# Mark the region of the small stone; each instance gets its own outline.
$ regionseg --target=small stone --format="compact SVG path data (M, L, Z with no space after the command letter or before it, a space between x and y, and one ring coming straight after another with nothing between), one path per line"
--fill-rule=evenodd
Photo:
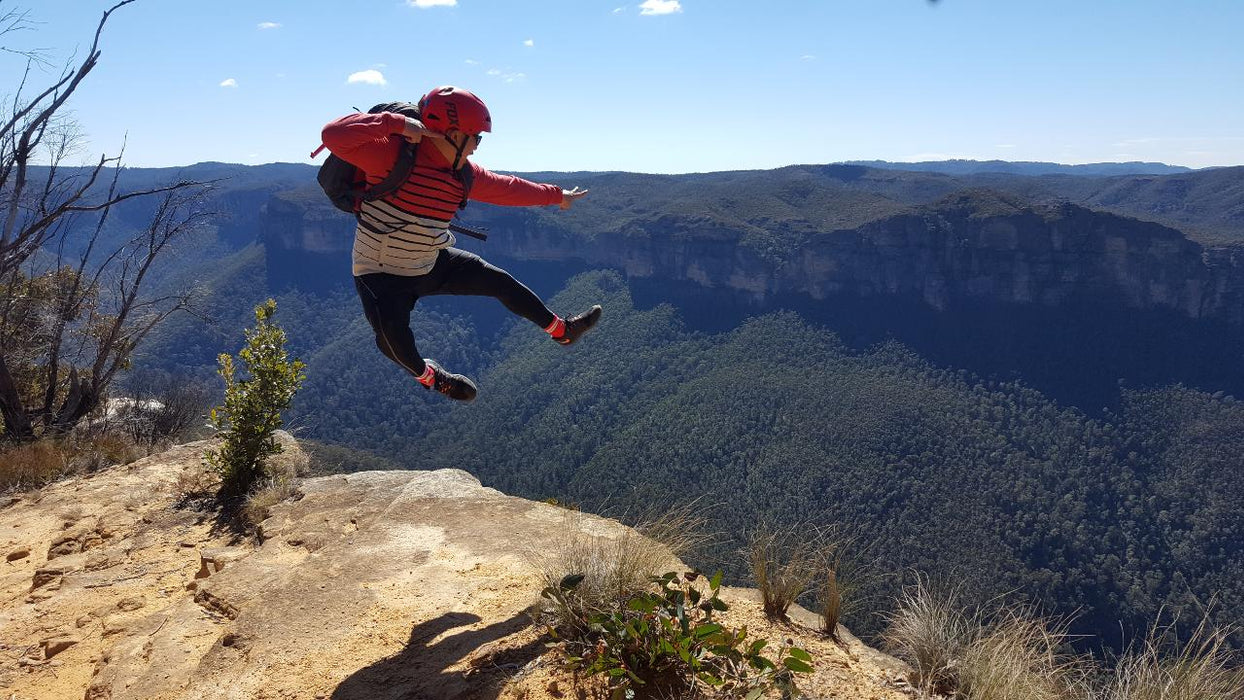
M6 562L12 562L17 561L25 558L29 556L31 552L30 546L21 546L6 555Z
M81 642L80 638L69 636L64 636L41 641L45 659L49 659L62 652Z
M76 627L81 628L86 626L92 623L92 619L89 615L78 617L75 623Z
M222 570L227 564L245 557L247 553L237 548L213 548L200 550L201 566L194 578L199 579L206 578L213 574Z
M121 600L115 606L120 610L126 612L137 610L145 606L145 601L140 597L134 597Z
M32 580L31 590L46 587L54 590L59 588L63 576L71 570L58 567L45 567L35 571Z

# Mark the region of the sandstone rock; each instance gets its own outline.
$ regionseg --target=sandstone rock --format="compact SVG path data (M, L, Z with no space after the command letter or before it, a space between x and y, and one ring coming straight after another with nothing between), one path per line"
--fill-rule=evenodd
M44 567L36 570L33 575L31 589L32 591L42 588L50 590L55 590L59 589L64 575L74 570L70 568L54 567Z
M45 659L49 659L73 646L78 644L82 641L79 637L71 636L61 636L43 640L40 644L42 648Z
M116 608L124 612L131 612L143 608L146 604L144 600L140 597L131 597L120 601L116 604Z
M29 669L0 677L6 695L53 697L45 688L52 656L63 664L55 673L64 683L56 696L91 700L226 700L228 698L505 697L549 698L547 685L550 675L538 676L529 690L496 696L493 691L545 652L527 609L542 584L524 551L548 552L563 546L568 526L589 536L616 539L631 531L614 522L504 495L461 471L363 472L306 480L303 499L276 506L264 527L273 535L261 546L232 543L209 523L168 526L177 477L189 464L197 464L207 442L175 447L171 452L80 479L77 490L56 483L41 492L50 509L77 505L97 519L113 516L136 490L149 495L157 526L147 527L132 519L110 520L111 529L85 521L61 531L61 519L28 510L0 512L0 526L38 543L92 531L100 535L99 557L79 553L44 566L34 576L31 596L50 598L64 581L66 591L37 606L20 605L25 574L18 575L10 598L15 604L0 610L0 639L29 643L55 633L32 649ZM68 575L104 560L124 563L125 572L106 577L113 587L93 587L92 575ZM201 543L200 579L180 542ZM575 697L574 683L564 678L548 687L564 697Z
M15 549L10 551L6 556L6 562L12 562L17 561L25 558L29 556L31 552L31 548L28 546L20 546Z
M200 555L200 570L195 574L196 579L206 578L224 569L227 564L236 561L245 557L248 553L238 548L216 548L201 550Z

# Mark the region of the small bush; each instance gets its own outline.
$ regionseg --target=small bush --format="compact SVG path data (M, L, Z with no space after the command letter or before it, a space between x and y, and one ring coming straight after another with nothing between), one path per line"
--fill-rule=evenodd
M867 601L860 596L860 590L876 580L881 574L883 565L867 559L868 548L858 537L844 533L836 528L820 528L820 555L817 566L817 575L813 585L815 609L821 620L821 630L834 641L842 642L837 631L843 616L858 611Z
M277 310L275 301L270 299L255 309L256 326L246 331L246 343L238 354L247 372L247 377L236 377L234 359L228 354L219 355L220 373L225 382L225 404L211 410L211 421L225 439L221 448L208 452L207 461L221 476L220 498L228 500L243 496L264 476L264 459L282 451L273 434L283 425L281 414L289 405L304 379L304 363L298 360L288 361L285 332L271 320Z
M632 595L621 607L593 614L561 641L569 669L607 676L613 697L636 697L636 690L641 688L657 696L698 697L710 695L759 699L768 688L780 685L787 692L794 691L793 673L811 673L810 656L804 649L783 645L772 660L763 654L768 642L762 639L748 641L746 631L729 629L713 621L713 613L729 609L719 597L721 573L706 581L697 573L669 573L651 579L648 589ZM573 604L565 599L573 594L584 576L568 576L556 586L547 587L541 594L559 607L567 608Z
M220 483L220 476L215 470L204 464L189 466L178 474L174 489L179 507L190 507L207 510L214 506L215 494L219 491Z

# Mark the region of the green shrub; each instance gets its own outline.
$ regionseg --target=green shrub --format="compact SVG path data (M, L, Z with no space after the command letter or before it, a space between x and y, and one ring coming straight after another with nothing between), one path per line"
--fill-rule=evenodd
M226 384L224 405L211 409L211 422L224 439L222 447L208 452L207 461L221 475L220 498L233 499L246 495L264 475L264 459L282 451L273 433L283 426L281 414L289 405L304 379L304 363L298 360L288 361L285 332L271 320L277 310L275 301L270 299L255 308L256 326L246 331L246 342L239 354L248 376L236 377L234 359L228 354L219 355L220 373Z
M793 673L811 673L810 654L798 647L783 645L772 660L763 654L768 641L759 639L748 641L746 631L729 629L713 620L713 613L729 609L719 597L721 572L707 581L708 591L702 591L700 574L671 572L652 578L648 590L637 593L617 609L595 613L566 628L552 631L566 653L569 668L607 676L613 698L633 698L640 689L681 697L716 696L758 698L775 685L793 692ZM573 597L584 576L567 576L559 585L546 587L541 594L559 608L575 609Z

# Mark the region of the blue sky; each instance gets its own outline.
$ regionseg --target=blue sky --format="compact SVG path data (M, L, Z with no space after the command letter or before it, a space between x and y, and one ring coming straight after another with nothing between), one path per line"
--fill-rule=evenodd
M912 160L960 158L1083 162L1145 160L1199 167L1244 164L1244 3L1239 0L731 0L374 0L323 2L316 0L140 0L116 12L104 32L102 62L70 103L87 137L83 157L116 152L128 133L126 163L135 166L173 166L208 160L245 163L307 161L324 123L357 107L418 96L437 84L455 84L473 90L488 102L496 125L474 160L497 170L687 172L761 168L859 159ZM57 68L86 50L100 15L112 3L89 0L4 0L3 9L27 9L34 28L0 37L0 45L16 49L45 48ZM24 65L12 54L0 54L1 95L11 97ZM56 70L35 76L34 85L47 86Z

